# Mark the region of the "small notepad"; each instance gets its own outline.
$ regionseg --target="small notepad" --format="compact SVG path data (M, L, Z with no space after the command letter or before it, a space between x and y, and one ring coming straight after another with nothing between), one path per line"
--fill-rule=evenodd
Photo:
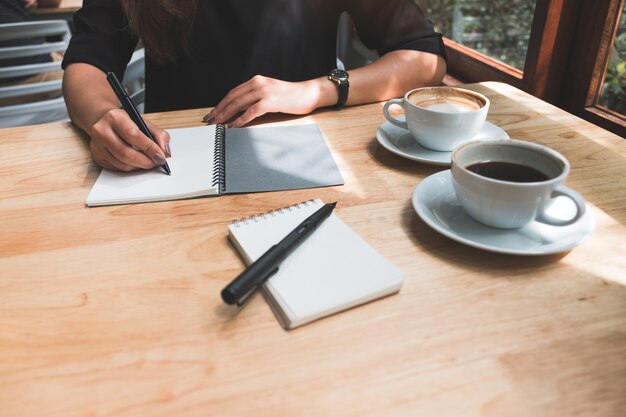
M262 288L264 295L282 326L287 329L294 328L326 316L399 291L403 281L403 273L380 254L335 214L334 213L280 265L279 271L266 282ZM323 205L321 200L317 199L233 222L229 227L229 237L248 265L290 232L300 223Z

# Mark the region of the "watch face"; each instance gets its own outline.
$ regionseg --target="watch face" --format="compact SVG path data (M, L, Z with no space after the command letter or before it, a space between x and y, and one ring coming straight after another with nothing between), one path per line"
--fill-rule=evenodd
M339 81L347 81L349 77L347 72L343 70L339 69L335 69L331 71L329 75L333 78Z

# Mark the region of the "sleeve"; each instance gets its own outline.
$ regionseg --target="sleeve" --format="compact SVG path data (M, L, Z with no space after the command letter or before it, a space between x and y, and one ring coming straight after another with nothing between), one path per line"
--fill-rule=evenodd
M433 23L428 20L422 11L413 0L345 0L344 8L350 15L354 22L358 34L361 40L368 48L376 50L382 55L395 50L406 49L433 53L447 58L441 34L435 32Z
M63 65L64 70L70 63L85 63L95 66L105 72L114 71L120 80L139 40L129 32L127 21L118 0L84 0L83 6L74 16L74 32L64 56Z

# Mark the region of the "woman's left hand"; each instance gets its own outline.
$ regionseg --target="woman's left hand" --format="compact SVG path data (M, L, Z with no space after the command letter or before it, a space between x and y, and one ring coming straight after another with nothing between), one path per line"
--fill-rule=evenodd
M289 82L257 75L248 81L232 89L213 110L204 116L203 120L208 123L228 123L230 127L241 127L254 119L267 113L277 112L293 114L307 114L319 107L330 105L337 101L337 90L333 83L325 77L299 82Z

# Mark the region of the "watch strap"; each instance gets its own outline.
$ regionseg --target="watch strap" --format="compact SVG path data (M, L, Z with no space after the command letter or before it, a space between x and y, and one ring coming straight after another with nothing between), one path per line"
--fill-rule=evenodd
M347 82L339 82L337 84L339 95L338 102L331 108L335 109L339 109L343 108L346 102L348 97L349 87L349 83Z

